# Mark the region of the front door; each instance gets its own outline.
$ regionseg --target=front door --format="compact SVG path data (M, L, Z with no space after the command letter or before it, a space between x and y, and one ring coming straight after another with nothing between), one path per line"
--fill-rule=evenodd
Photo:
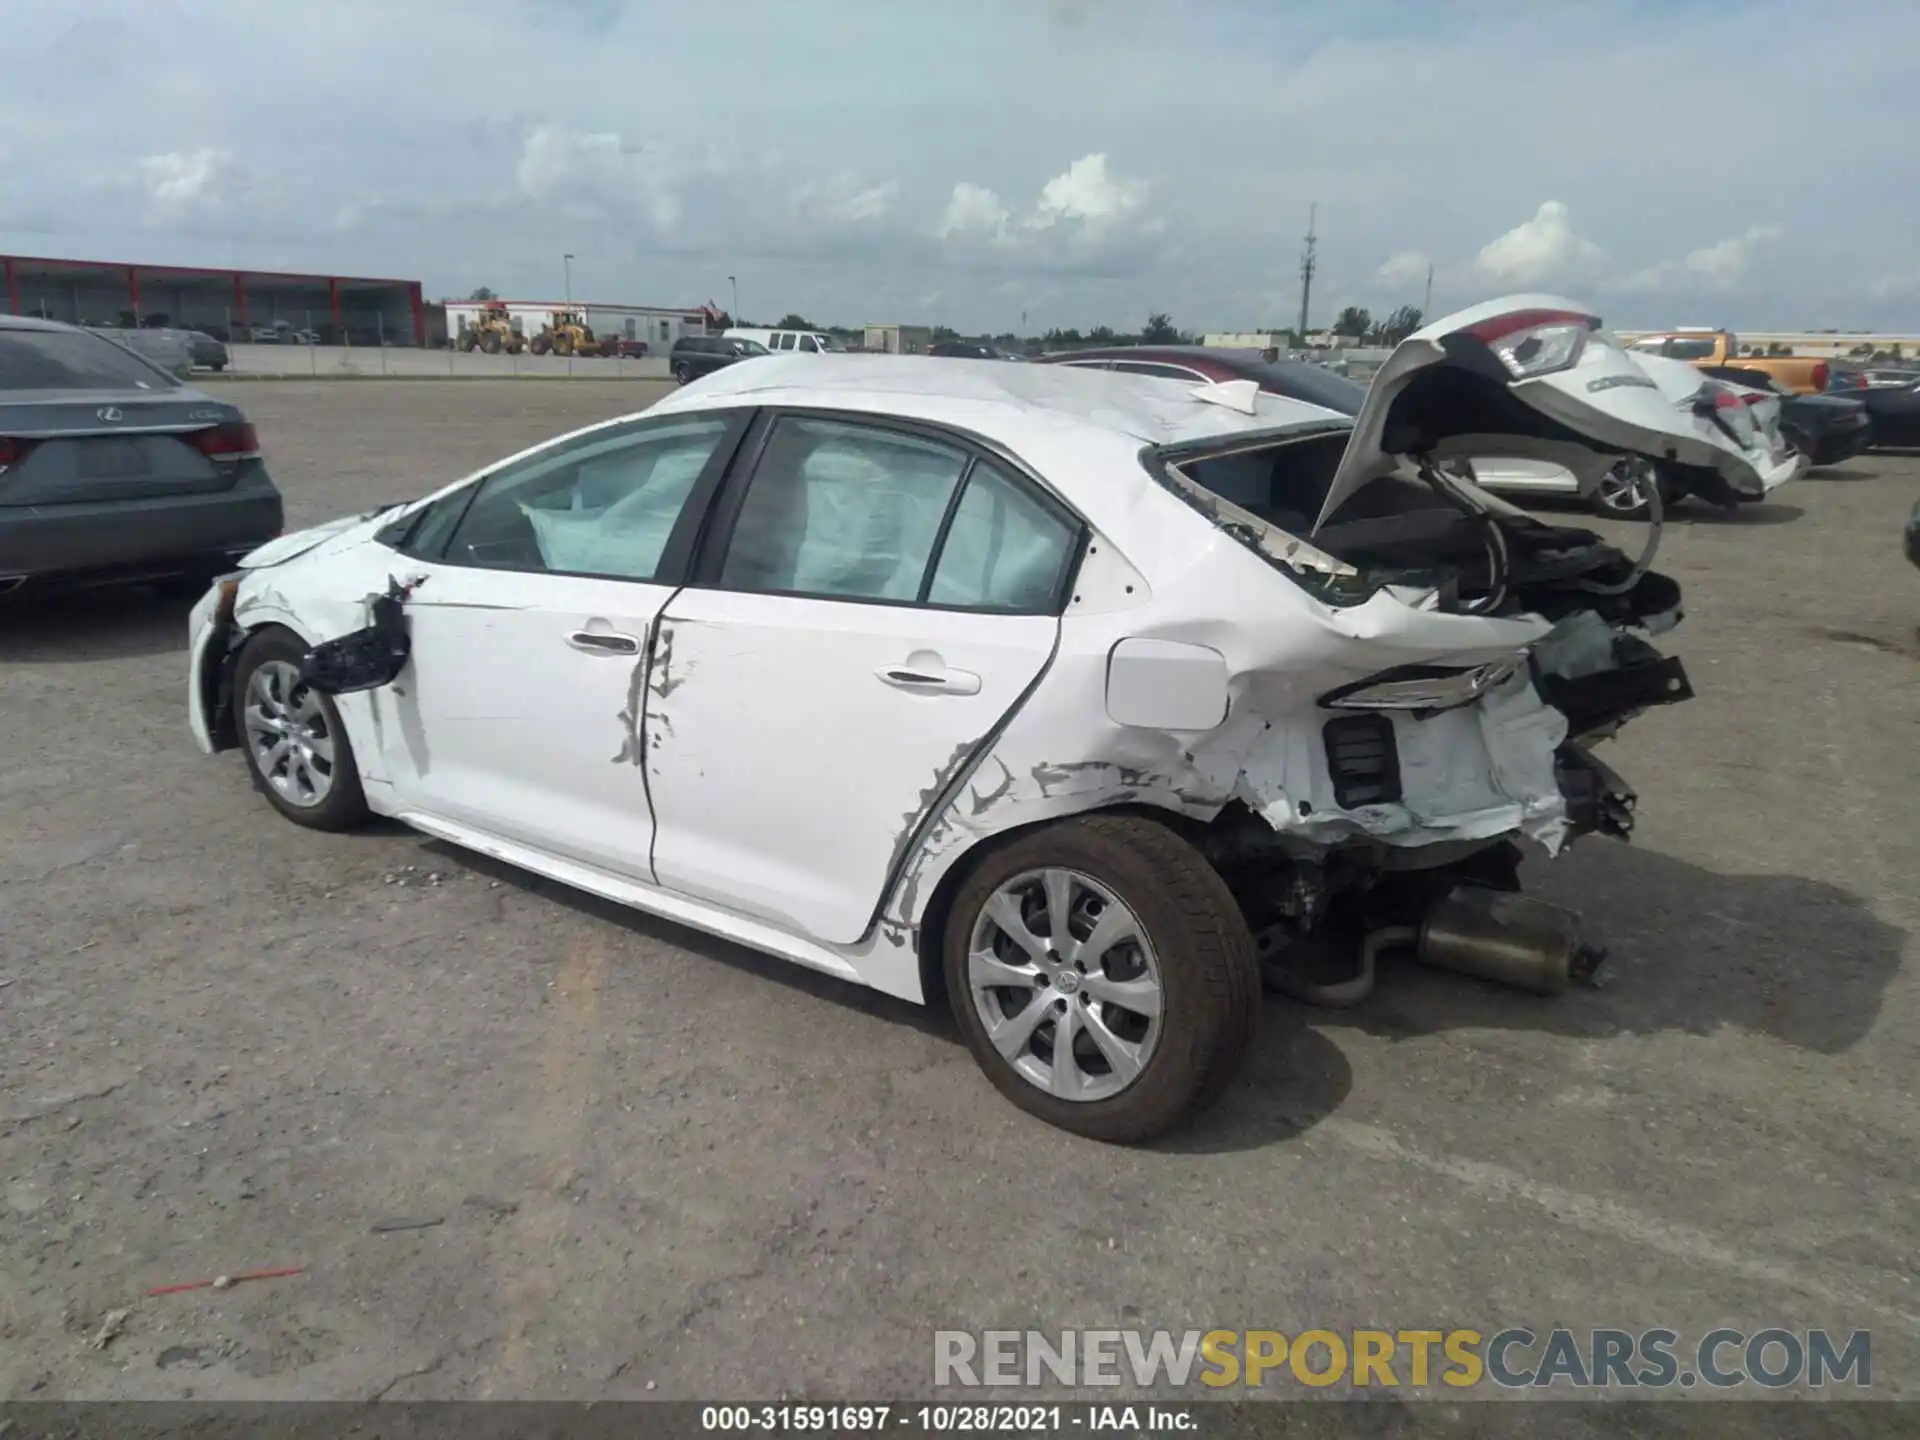
M393 685L376 693L384 751L401 811L436 816L635 878L649 879L653 824L642 757L641 692L656 620L675 587L667 573L669 541L707 467L723 467L737 429L730 415L722 414L643 421L586 432L510 464L482 480L445 540L408 573L418 579L408 603L412 661Z
M716 535L694 585L676 595L664 612L646 703L657 882L829 944L851 944L865 933L918 826L950 780L1011 712L1053 656L1067 580L1081 543L1080 523L1021 476L954 440L842 419L790 414L774 419L752 473L734 475L716 510Z

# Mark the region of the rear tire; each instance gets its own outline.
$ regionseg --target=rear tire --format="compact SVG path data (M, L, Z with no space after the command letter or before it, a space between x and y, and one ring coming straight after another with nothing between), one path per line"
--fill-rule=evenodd
M689 384L693 376L688 362L681 361L674 364L672 371L674 377L680 385Z
M1030 1114L1077 1135L1112 1143L1138 1143L1163 1133L1212 1104L1235 1075L1254 1029L1262 989L1251 936L1229 889L1197 851L1164 825L1133 815L1097 815L1037 829L988 854L957 891L941 943L947 992L970 1051L1000 1093ZM1062 1024L1067 1026L1066 1075L1053 1059ZM1056 926L1052 911L1057 901L1066 918Z
M297 668L308 647L288 630L272 626L253 635L243 646L234 670L234 715L252 781L276 810L298 825L325 831L344 831L363 823L370 815L351 745L333 699L297 682Z

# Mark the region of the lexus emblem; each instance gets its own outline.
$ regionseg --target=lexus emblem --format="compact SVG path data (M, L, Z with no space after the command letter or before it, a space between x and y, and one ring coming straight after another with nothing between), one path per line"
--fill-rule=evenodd
M101 421L111 423L121 421L124 417L123 411L116 407L109 406L100 409L96 412L98 417Z

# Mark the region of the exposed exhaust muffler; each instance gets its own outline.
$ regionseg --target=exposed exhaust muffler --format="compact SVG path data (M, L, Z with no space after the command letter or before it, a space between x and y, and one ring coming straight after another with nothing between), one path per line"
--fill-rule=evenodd
M1424 964L1486 979L1543 995L1563 994L1572 984L1589 982L1605 956L1605 951L1582 940L1580 916L1573 911L1517 893L1468 884L1455 889L1431 906L1419 928L1415 954Z

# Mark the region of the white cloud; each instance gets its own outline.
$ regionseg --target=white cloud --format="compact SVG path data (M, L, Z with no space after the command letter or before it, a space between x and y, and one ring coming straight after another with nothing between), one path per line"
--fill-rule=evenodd
M1659 262L1630 273L1612 282L1609 288L1630 294L1689 289L1725 292L1734 288L1746 275L1757 248L1783 235L1782 225L1756 223L1741 234L1689 252L1683 259Z
M1920 298L1920 269L1886 273L1873 283L1870 291L1876 299L1889 300Z
M515 174L521 200L551 205L573 216L643 216L657 233L669 232L680 222L684 209L675 188L675 168L665 155L627 142L617 131L585 132L545 123L535 128L523 141Z
M1392 255L1376 270L1374 279L1381 284L1390 287L1401 287L1424 282L1429 273L1432 263L1430 256L1420 251L1402 251Z
M172 152L149 156L139 161L139 169L153 212L162 219L181 218L215 205L238 178L231 151L205 146L189 152Z
M1528 286L1566 280L1576 281L1591 275L1603 257L1600 247L1575 232L1567 204L1551 200L1542 203L1534 216L1480 248L1476 266L1485 277L1498 283Z
M1743 277L1757 247L1780 237L1784 228L1777 224L1762 224L1751 227L1740 236L1725 239L1713 245L1689 252L1683 263L1687 271L1701 277L1713 288L1728 289Z
M854 225L878 222L892 216L899 194L898 181L872 182L852 176L840 176L830 181L802 187L801 198L803 208L816 217L829 223Z
M1041 186L1032 207L1017 213L997 191L970 181L955 183L934 232L960 255L978 258L1001 252L1008 262L1052 268L1137 268L1141 242L1164 231L1164 220L1145 210L1152 184L1143 178L1119 175L1110 168L1105 153L1095 152L1076 160Z
M1026 224L1035 229L1047 229L1063 221L1080 221L1092 231L1104 231L1142 208L1150 188L1146 182L1109 175L1105 153L1094 153L1073 162L1065 172L1049 180L1042 189L1037 204Z
M1011 213L995 191L969 182L958 182L953 187L950 199L939 223L938 233L943 237L1000 240L1007 238Z

